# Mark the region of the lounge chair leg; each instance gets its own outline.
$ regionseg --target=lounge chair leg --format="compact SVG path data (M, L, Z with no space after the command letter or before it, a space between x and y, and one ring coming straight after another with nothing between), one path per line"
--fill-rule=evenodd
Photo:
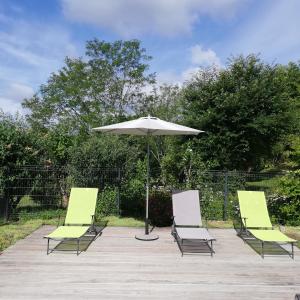
M49 253L49 241L50 239L48 237L47 246L47 256Z
M183 243L183 239L180 239L180 244L181 242L180 250L183 258L183 248L182 250Z
M79 255L79 239L77 239L77 255Z
M264 260L264 242L262 240L262 254L261 255Z
M210 241L211 247L211 257L213 257L213 241L212 240Z
M292 241L291 245L292 249L292 259L294 259L294 243Z

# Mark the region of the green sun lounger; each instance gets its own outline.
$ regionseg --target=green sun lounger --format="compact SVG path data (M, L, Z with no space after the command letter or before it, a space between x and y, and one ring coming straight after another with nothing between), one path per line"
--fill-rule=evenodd
M238 196L239 202L242 231L241 233L246 233L246 238L252 236L257 240L261 241L261 255L264 259L264 244L268 242L272 243L283 244L291 244L291 252L285 249L284 250L294 259L294 243L298 241L290 238L278 230L274 229L271 223L266 203L266 200L264 192L256 191L238 191ZM242 238L244 236L241 234Z
M50 240L61 241L69 240L73 240L77 241L77 256L79 253L79 249L80 239L88 232L94 233L96 238L97 232L94 226L94 217L96 205L98 190L97 188L72 188L71 192L66 216L65 221L63 226L60 226L51 233L43 238L48 238L47 247L47 255L55 250L49 248Z

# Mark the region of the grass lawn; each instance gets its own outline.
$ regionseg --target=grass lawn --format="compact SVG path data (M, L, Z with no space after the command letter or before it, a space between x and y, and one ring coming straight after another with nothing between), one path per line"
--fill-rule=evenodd
M207 227L210 228L233 228L233 222L231 220L225 221L221 221L211 220L213 221L208 221L207 223Z
M254 188L260 190L271 190L278 186L278 185L280 178L281 177L274 177L272 178L255 181L251 181L246 183L246 187Z
M34 231L38 228L43 224L43 220L35 219L37 220L31 220L15 223L0 226L0 252L4 250L6 248L13 244L18 240L22 239Z
M298 243L297 245L300 250L300 228L299 226L297 227L286 227L284 233L291 237L292 238L296 239L297 241L298 239Z
M111 216L107 216L109 217L104 217L100 220L108 222L107 223L107 226L112 226L129 227L143 227L144 225L144 221L140 220L130 217L123 217Z

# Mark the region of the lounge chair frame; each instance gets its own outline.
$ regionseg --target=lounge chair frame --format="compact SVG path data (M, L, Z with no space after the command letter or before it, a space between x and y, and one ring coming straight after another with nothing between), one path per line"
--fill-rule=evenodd
M212 257L215 252L213 249L213 242L217 240L213 238L209 239L191 238L184 238L180 236L177 229L182 228L191 228L193 229L198 228L202 228L208 231L207 227L201 226L202 224L200 206L200 202L197 210L199 214L199 221L200 225L195 225L196 221L195 223L190 225L184 224L176 224L175 220L176 216L173 216L173 223L171 233L174 238L174 242L176 241L179 248L182 256L186 253L210 253L211 257ZM180 193L187 192L197 192L197 197L199 197L199 192L198 190L191 190L189 191L179 191ZM209 251L207 252L201 251L203 248L203 244L206 245ZM174 212L174 205L173 207L173 214ZM207 221L206 224L207 226Z
M44 236L47 240L47 255L55 251L72 251L70 250L63 250L54 248L50 248L50 239L57 242L62 241L76 241L77 247L76 252L78 256L80 252L80 242L87 233L93 234L94 236L91 242L95 240L99 233L96 228L95 223L95 214L87 215L89 214L83 214L76 212L77 216L75 217L80 219L79 223L74 223L77 222L73 220L74 216L75 215L68 216L70 203L69 202L67 214L64 222L62 226L66 228L69 226L81 228L86 226L86 230L82 230L81 235L74 237L63 237ZM74 206L76 202L78 206L78 193L81 188L74 188L75 197L72 211L74 213ZM95 202L88 208L90 213L94 213L96 205L96 198L92 198ZM98 189L89 189L88 187L89 193L97 193L91 196L97 196ZM61 227L60 226L60 216L59 216L57 228ZM67 217L68 220L66 224ZM72 190L71 193L72 195Z
M273 226L270 221L269 214L267 209L265 196L263 192L254 192L259 193L257 197L258 197L260 203L264 203L262 207L261 206L261 210L266 221L263 221L263 223L255 223L250 227L247 226L247 217L243 217L242 214L241 209L239 210L240 226L240 231L238 234L244 241L249 240L257 240L261 242L261 257L263 258L266 256L265 251L265 244L275 244L280 247L283 251L287 253L288 256L294 259L294 243L297 241L282 241L278 240L270 241L263 240L254 235L250 230L271 230L269 231L276 230ZM291 252L285 248L281 245L288 245L289 243L291 246ZM255 193L252 191L238 191L238 193ZM239 198L239 204L241 208L241 198ZM264 224L265 226L261 225Z
M208 247L211 258L215 252L213 249L213 241L216 241L216 239L212 239L208 240L204 239L188 239L180 238L180 237L177 231L177 228L204 228L208 229L206 227L194 226L180 226L176 225L175 221L173 219L172 231L171 233L174 238L174 241L176 241L179 248L182 256L186 253L204 253L201 251L196 251L200 248L199 246L204 244ZM192 249L190 250L184 250L185 245L190 247Z
M287 255L293 259L294 259L294 243L296 242L287 242L281 244L290 244L291 246L291 252L281 246L282 245L278 243L280 242L272 241L266 241L259 239L252 234L248 229L266 229L264 228L249 228L243 224L243 219L246 225L246 219L248 218L242 218L240 214L241 225L241 229L239 233L238 234L244 241L245 242L247 240L257 240L261 242L261 257L264 259L266 255L265 254L264 249L265 251L265 244L269 243L270 244L275 244L281 248L281 249L287 253ZM269 230L273 230L274 229L272 226L272 229L268 228ZM270 256L272 255L267 255Z
M70 252L70 250L59 250L54 248L50 248L50 240L57 241L55 242L70 241L77 241L76 254L79 255L81 251L80 250L80 242L87 233L93 233L94 235L93 239L90 241L92 242L95 240L99 233L96 229L95 223L94 220L95 219L94 214L92 217L93 221L92 225L88 225L90 226L84 234L78 238L56 238L44 237L47 238L47 255L48 255L53 252L57 251L58 252L62 252L66 251ZM63 226L71 226L71 224L65 225L63 223ZM58 224L57 228L59 226Z

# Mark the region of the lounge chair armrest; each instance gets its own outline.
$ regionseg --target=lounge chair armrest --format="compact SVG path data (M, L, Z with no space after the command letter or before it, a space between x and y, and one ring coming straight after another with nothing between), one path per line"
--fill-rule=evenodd
M172 223L171 230L172 234L174 234L176 225L174 217L172 217L173 222Z
M243 224L246 230L247 228L247 224L246 220L249 218L246 217L242 217L240 218L244 220L244 224Z
M96 222L96 216L95 215L91 215L91 222L92 224Z

